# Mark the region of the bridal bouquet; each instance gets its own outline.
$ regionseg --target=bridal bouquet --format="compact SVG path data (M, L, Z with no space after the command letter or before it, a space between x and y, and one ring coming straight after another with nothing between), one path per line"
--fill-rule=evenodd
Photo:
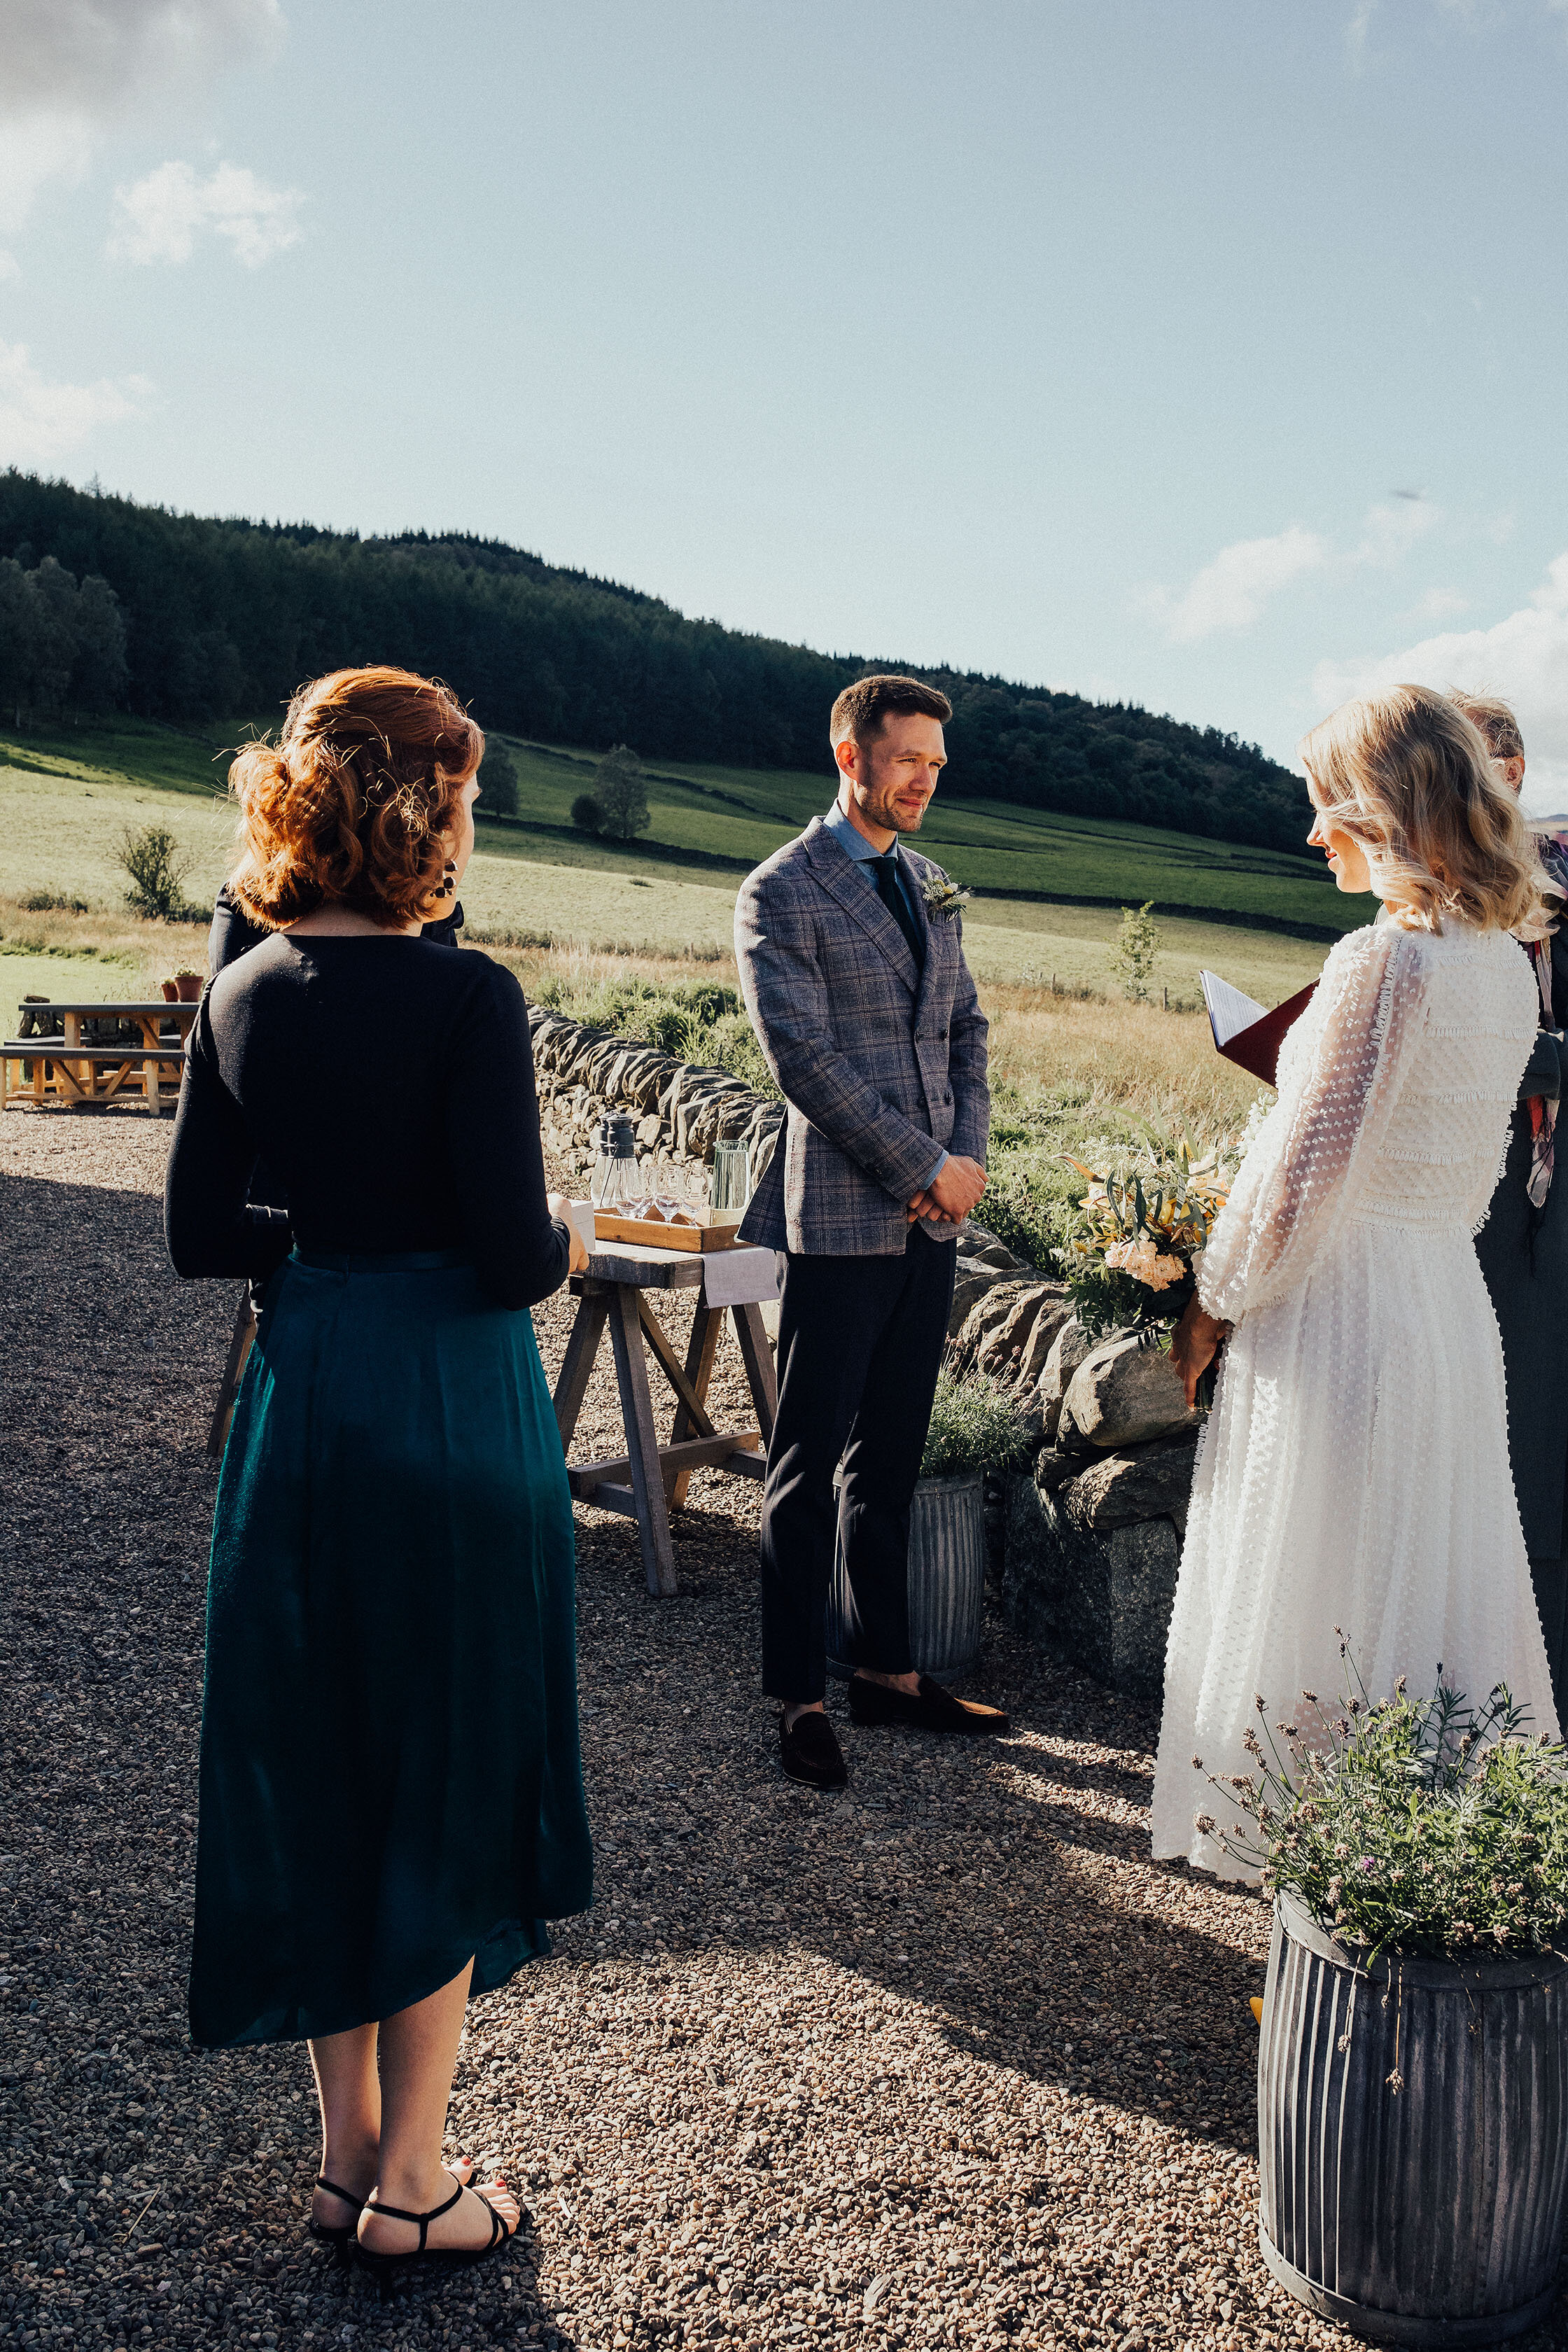
M1089 1183L1068 1230L1062 1253L1067 1286L1080 1326L1092 1336L1121 1326L1169 1332L1193 1296L1194 1265L1229 1189L1237 1156L1236 1148L1219 1144L1199 1157L1184 1135L1176 1144L1155 1143L1129 1161L1095 1168L1068 1156L1068 1162Z

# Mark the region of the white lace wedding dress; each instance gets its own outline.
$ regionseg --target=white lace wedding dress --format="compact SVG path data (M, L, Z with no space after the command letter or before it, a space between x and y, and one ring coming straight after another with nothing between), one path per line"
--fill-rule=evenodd
M1444 1677L1479 1700L1500 1680L1531 1708L1533 1728L1558 1729L1510 1472L1500 1334L1471 1238L1486 1216L1536 1022L1536 992L1528 960L1510 936L1447 922L1442 936L1404 930L1384 918L1334 947L1311 1004L1288 1035L1280 1060L1278 1101L1258 1132L1199 1266L1198 1293L1209 1314L1232 1321L1214 1412L1200 1444L1170 1636L1152 1813L1153 1849L1234 1878L1251 1874L1194 1825L1199 1812L1235 1822L1192 1761L1226 1775L1251 1769L1241 1743L1262 1694L1270 1725L1294 1717L1305 1688L1330 1701L1345 1685L1335 1625L1342 1627L1371 1696L1387 1695L1402 1673L1418 1695Z

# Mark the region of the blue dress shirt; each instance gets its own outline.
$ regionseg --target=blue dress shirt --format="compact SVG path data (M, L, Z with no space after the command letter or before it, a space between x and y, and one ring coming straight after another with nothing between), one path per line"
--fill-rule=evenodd
M880 854L847 816L837 800L823 820L825 827L832 833L849 858L861 867L880 857ZM894 841L894 875L912 920L919 924L921 918L915 905L911 879ZM924 1180L926 1189L932 1183L950 1156L945 1150L941 1151ZM863 875L864 884L873 896L878 896L875 879L868 873Z

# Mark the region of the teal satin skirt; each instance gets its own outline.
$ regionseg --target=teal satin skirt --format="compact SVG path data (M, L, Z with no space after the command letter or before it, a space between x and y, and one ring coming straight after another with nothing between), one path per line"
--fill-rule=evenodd
M473 1991L490 1990L550 1948L544 1921L588 1907L593 1858L582 1786L575 1683L574 1529L562 1451L530 1317L490 1305L462 1257L435 1254L397 1257L291 1257L271 1280L221 1470L211 1555L190 2020L195 2042L210 2046L330 2035L395 2013L447 1983L474 1957Z

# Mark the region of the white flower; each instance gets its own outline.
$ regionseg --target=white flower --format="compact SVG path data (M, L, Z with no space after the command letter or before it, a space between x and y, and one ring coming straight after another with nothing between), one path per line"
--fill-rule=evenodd
M921 894L930 917L952 919L970 900L969 891L957 886L939 869L933 869L921 878Z

